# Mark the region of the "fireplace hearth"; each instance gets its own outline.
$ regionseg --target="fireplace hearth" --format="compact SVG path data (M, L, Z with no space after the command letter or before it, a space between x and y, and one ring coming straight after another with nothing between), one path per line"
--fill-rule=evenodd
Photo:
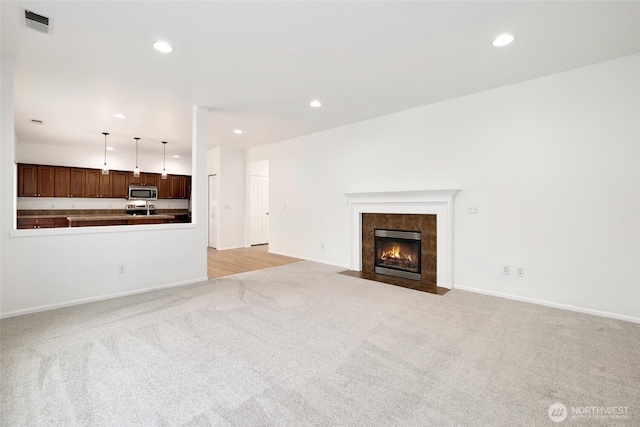
M375 239L374 262L375 267L374 269L375 273L382 274L419 281L421 280L421 232L414 231L375 229L374 234Z

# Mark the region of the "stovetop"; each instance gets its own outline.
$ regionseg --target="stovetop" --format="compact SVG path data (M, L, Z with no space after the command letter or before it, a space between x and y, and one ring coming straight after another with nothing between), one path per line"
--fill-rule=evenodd
M147 210L147 206L144 204L127 204L126 207L126 212L129 214L146 214ZM154 213L155 211L155 205L149 203L148 208L148 209L150 213Z

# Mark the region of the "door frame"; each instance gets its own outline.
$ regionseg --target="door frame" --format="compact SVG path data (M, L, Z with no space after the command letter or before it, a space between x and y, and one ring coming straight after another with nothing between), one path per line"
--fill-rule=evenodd
M219 240L219 217L218 200L217 200L212 212L212 208L211 192L212 180L215 187L215 197L219 200L219 182L217 174L208 175L207 198L207 229L208 233L207 237L208 247L217 248ZM215 231L215 236L213 244L211 236L212 234L212 225ZM213 212L215 216L215 220L211 221Z

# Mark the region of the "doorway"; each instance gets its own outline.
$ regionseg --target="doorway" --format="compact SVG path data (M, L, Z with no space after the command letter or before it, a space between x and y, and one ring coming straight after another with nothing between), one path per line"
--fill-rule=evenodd
M251 234L250 245L268 244L269 214L269 178L265 176L250 176L250 200L251 206L250 210L251 230Z
M269 243L269 159L265 159L249 162L249 245L261 245Z

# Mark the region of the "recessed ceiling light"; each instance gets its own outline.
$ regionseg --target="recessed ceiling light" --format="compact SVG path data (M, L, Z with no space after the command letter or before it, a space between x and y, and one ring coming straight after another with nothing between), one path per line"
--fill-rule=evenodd
M116 118L123 119L127 117L124 114L120 113L115 113L114 116Z
M514 36L510 34L502 34L497 37L492 42L493 46L500 47L505 46L509 44L514 41Z
M114 147L109 146L105 148L107 149L105 150L112 151L114 150Z
M157 50L164 53L169 53L173 51L173 49L167 42L161 41L155 41L157 42L153 43L153 47Z
M312 107L316 108L321 106L323 104L318 100L312 100L309 105Z
M181 156L177 155L173 155L173 158L178 158Z
M240 129L235 129L233 132L233 133L238 134L242 134L242 130Z

